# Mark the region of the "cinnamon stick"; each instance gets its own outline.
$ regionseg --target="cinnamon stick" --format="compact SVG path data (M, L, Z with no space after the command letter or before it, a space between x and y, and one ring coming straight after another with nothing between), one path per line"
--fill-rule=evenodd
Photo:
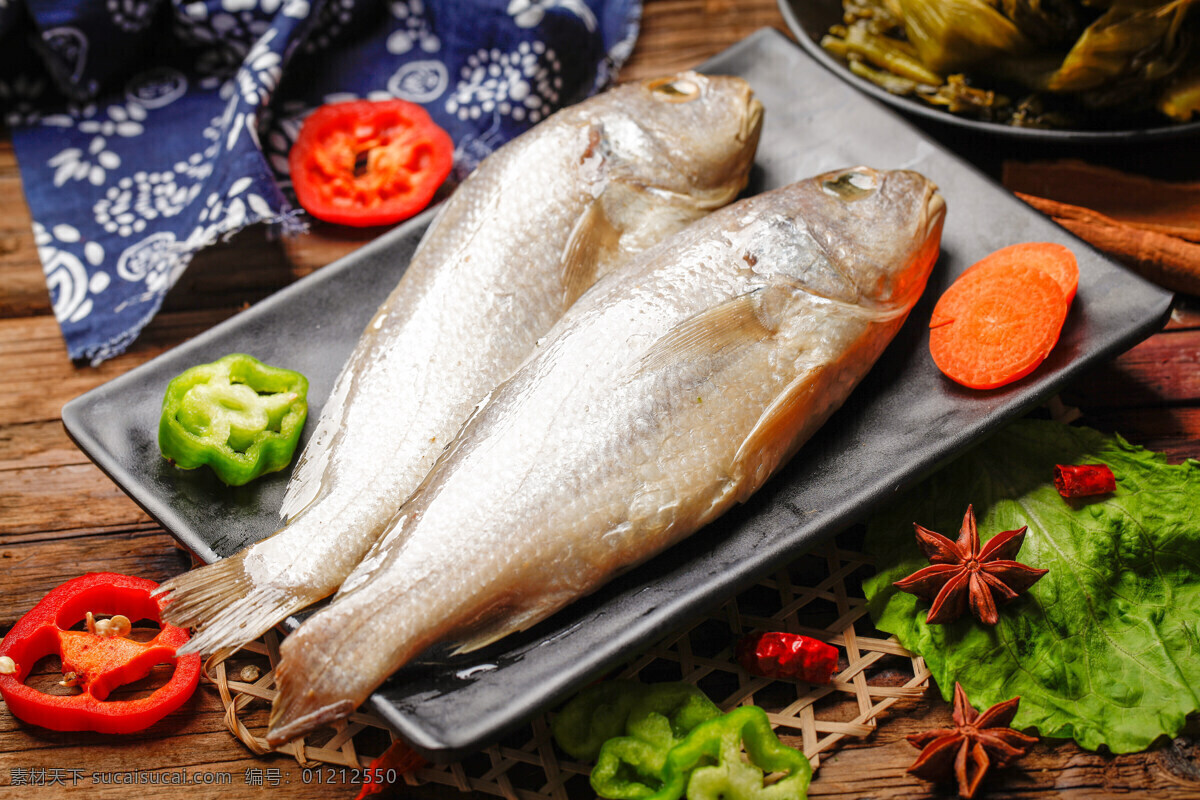
M1200 244L1182 238L1143 228L1125 224L1092 210L1018 192L1018 197L1092 245L1109 254L1146 278L1170 290L1200 296Z
M1025 163L1009 161L1003 165L1003 184L1012 191L1092 210L1118 223L1200 243L1200 184L1161 181L1075 160L1063 161Z

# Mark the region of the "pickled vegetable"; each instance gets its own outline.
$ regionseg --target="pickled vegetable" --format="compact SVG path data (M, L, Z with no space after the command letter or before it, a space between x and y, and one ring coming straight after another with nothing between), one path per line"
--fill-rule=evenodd
M843 0L843 24L834 26L820 44L855 74L895 94L911 96L955 114L1018 126L1094 129L1151 126L1190 121L1200 107L1200 15L1195 9L1200 0L948 0Z

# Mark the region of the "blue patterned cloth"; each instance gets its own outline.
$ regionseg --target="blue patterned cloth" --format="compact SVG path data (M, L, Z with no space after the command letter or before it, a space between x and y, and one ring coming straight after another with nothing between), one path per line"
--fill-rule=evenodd
M198 250L260 220L292 232L304 226L288 181L287 153L307 112L324 103L359 98L401 98L422 104L456 142L454 179L460 179L496 147L560 108L607 86L632 48L640 16L639 0L90 0L0 0L0 106L10 127L51 299L71 358L96 364L123 351L157 312L165 295Z

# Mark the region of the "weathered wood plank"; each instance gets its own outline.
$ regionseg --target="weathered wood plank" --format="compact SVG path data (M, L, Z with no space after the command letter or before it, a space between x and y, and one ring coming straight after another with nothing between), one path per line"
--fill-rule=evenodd
M1196 404L1200 399L1200 329L1167 331L1151 337L1110 362L1091 370L1062 395L1065 402L1088 410L1126 408L1156 409L1174 405Z
M159 528L147 529L143 527L110 533L48 541L14 542L0 537L0 572L4 577L4 591L0 593L0 631L7 631L17 619L53 588L71 577L94 571L109 571L134 575L160 582L187 569L190 557L175 547L173 539Z
M53 318L45 316L0 320L0 425L59 420L62 405L67 401L102 384L220 322L236 313L236 307L160 314L148 327L128 352L97 367L76 366L68 359L58 326Z
M282 792L281 796L303 798L334 797L354 797L359 787L345 783L318 783L305 779L302 768L289 755L254 757L225 728L219 696L214 687L202 684L194 696L183 706L146 731L117 737L90 733L56 733L15 721L8 713L0 717L0 787L11 784L14 769L28 780L32 769L59 770L48 777L61 779L66 786L31 786L25 792L69 790L73 776L79 775L74 791L89 798L128 798L133 791L153 798L211 798L218 800L254 795L265 790ZM190 780L220 780L222 784L171 786L141 784L133 786L115 783L112 774L133 771L157 775L159 780L183 770ZM256 770L261 778L267 769L279 769L279 788L249 784L247 770Z
M283 240L282 245L297 275L301 276L348 255L379 236L380 229L359 229L333 225L316 220L309 220L309 231Z
M10 143L0 141L0 509L0 632L66 577L90 570L116 570L162 580L187 568L188 556L71 445L57 421L62 403L180 343L279 288L372 240L379 232L342 229L317 223L309 234L280 243L269 240L261 227L247 230L230 243L202 252L167 299L164 310L127 354L96 369L70 365L54 321ZM150 731L120 740L91 734L57 734L24 725L0 708L0 796L27 796L31 789L10 786L12 768L84 769L88 778L75 792L90 797L126 800L132 791L154 797L222 800L271 792L297 798L354 797L356 785L303 782L301 768L287 756L254 757L225 730L216 690L203 685L194 699ZM1200 454L1200 303L1187 297L1180 301L1167 330L1078 382L1062 398L1086 411L1085 422L1170 454L1173 460ZM1115 757L1086 753L1069 743L1041 744L1022 762L987 779L987 797L1100 799L1133 795L1169 798L1200 798L1200 755L1191 739L1149 753ZM657 0L646 5L640 40L620 79L629 80L693 66L764 25L785 28L773 0ZM824 758L811 796L892 800L952 797L953 789L926 784L903 772L917 753L903 738L906 734L948 723L948 709L939 699L931 698L894 710L872 737ZM231 785L141 788L91 782L90 773L132 770L229 772ZM431 800L484 798L438 785L398 788L393 795ZM246 769L279 768L287 788L247 786ZM246 716L251 728L264 729L267 710L258 706ZM31 787L52 797L55 788Z
M35 245L31 216L25 201L14 152L10 141L5 137L0 144L0 285L5 289L0 294L0 317L30 316L50 313L50 303Z
M89 525L81 524L66 530L33 530L28 532L4 534L0 542L3 547L41 542L57 542L101 536L120 536L124 537L137 534L151 534L163 532L161 525L140 515L144 520L121 521L115 524L97 525Z
M0 426L0 474L5 471L87 463L87 458L68 437L61 423L57 421L46 421Z
M46 315L51 313L51 304L44 277L40 268L32 269L26 261L29 251L34 251L32 233L27 237L0 232L0 281L6 288L0 296L0 317L7 318ZM0 181L0 192L6 191Z
M139 508L106 476L92 464L76 464L64 466L7 472L0 487L0 506L6 510L0 522L0 534L5 536L40 531L71 531L77 529L84 519L89 527L115 526L148 521L149 517Z
M671 2L652 2L645 5L637 46L620 75L621 80L641 79L693 67L762 27L772 26L786 33L787 29L775 3L770 0L675 0Z
M1200 458L1200 407L1169 407L1160 409L1152 413L1131 413L1126 409L1092 412L1084 416L1082 423L1109 433L1118 433L1132 443L1166 454L1170 463L1178 463L1188 458Z

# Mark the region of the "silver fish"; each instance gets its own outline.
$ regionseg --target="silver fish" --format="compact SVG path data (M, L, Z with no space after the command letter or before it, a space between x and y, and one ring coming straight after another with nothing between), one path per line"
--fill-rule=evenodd
M536 623L605 581L687 536L754 492L843 401L895 334L923 290L939 249L945 205L934 184L915 172L856 168L827 174L737 203L714 213L596 283L561 319L532 356L482 404L327 608L316 613L283 642L268 741L276 745L349 713L397 668L435 642L459 640L465 652Z
M697 218L731 201L746 184L761 126L762 106L742 79L685 73L623 86L559 112L495 152L450 196L421 242L403 278L372 319L344 367L289 484L281 513L289 521L279 532L231 557L167 581L159 591L170 593L164 620L200 631L180 652L209 652L246 643L300 609L336 591L483 396L514 369L565 310L597 277Z

